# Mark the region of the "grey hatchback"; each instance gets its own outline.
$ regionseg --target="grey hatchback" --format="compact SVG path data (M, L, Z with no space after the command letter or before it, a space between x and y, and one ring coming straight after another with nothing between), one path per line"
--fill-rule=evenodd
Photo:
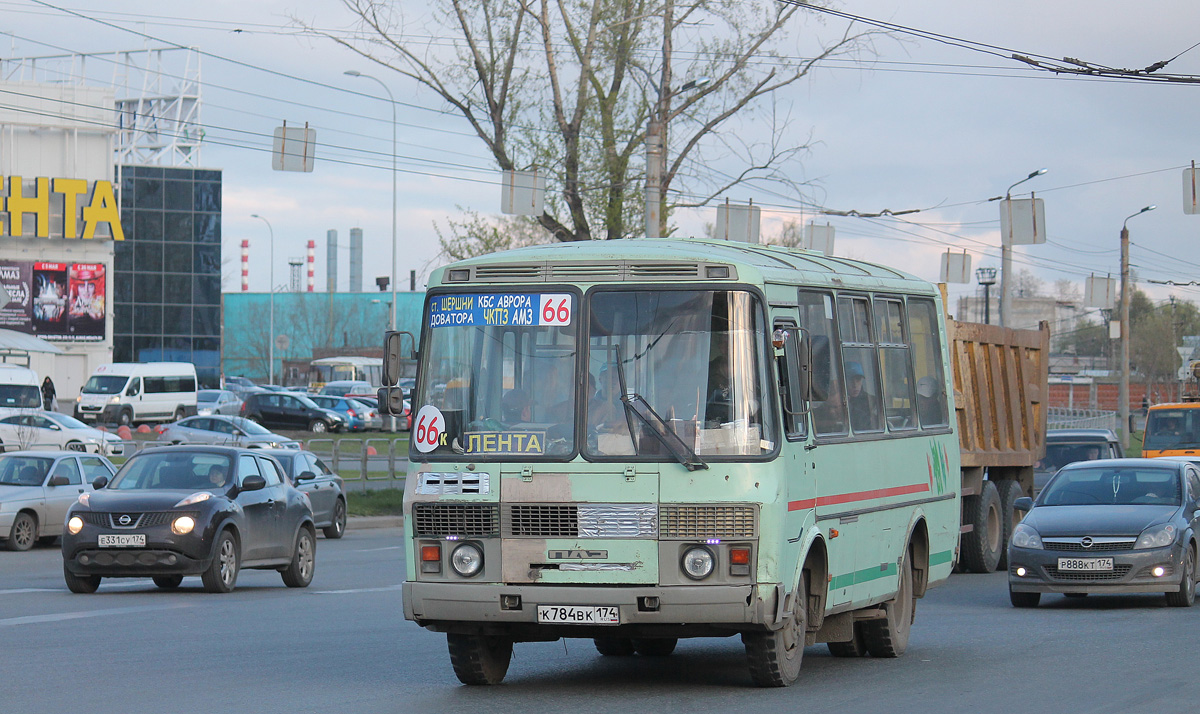
M1170 606L1189 607L1195 602L1198 528L1200 521L1200 469L1188 462L1163 459L1110 459L1074 463L1061 468L1036 499L1018 498L1013 506L1029 513L1012 531L1009 548L1009 596L1014 607L1036 607L1043 592L1078 597L1094 594L1164 593Z
M286 474L296 488L308 495L311 503L315 525L320 528L327 539L337 539L343 537L347 522L347 510L343 479L331 470L324 461L311 452L304 450L268 449L264 451L281 463Z
M172 444L203 444L237 446L249 448L279 448L300 449L300 444L292 439L274 433L254 422L241 417L213 415L189 417L160 428L157 441Z

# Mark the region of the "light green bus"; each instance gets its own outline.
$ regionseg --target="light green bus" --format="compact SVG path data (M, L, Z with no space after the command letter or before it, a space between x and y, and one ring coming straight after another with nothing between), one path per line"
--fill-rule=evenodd
M447 636L453 669L464 684L493 684L505 677L514 643L590 637L602 656L669 656L680 637L741 637L754 684L785 687L798 680L804 646L825 642L834 655L896 657L905 651L918 597L950 575L959 538L959 462L941 297L934 285L886 267L773 246L691 239L606 241L531 247L464 261L433 272L425 307L405 508L407 578L403 588L405 617ZM390 333L387 362L400 359L398 333Z

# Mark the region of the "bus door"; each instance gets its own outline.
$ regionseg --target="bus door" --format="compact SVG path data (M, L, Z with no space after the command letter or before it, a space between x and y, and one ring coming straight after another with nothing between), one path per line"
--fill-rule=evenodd
M790 543L800 544L815 521L813 513L816 501L816 483L809 468L809 452L805 449L810 439L806 395L807 382L804 376L802 353L808 349L810 342L799 329L796 309L772 305L773 344L775 348L777 377L786 444L779 457L784 475L787 504L786 531ZM798 564L799 552L785 559L788 569ZM795 571L787 570L784 574L785 580L794 579Z

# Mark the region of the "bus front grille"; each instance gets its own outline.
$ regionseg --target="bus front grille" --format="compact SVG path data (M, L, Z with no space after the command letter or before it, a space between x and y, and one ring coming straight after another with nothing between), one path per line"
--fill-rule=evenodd
M485 537L494 537L499 535L499 510L497 504L487 503L470 504L448 503L422 503L413 504L414 536L421 537L452 536Z
M753 507L742 505L662 505L659 510L660 533L662 538L694 539L699 538L751 538L755 536L755 520Z
M506 537L578 537L579 533L578 506L571 504L511 504L507 505Z

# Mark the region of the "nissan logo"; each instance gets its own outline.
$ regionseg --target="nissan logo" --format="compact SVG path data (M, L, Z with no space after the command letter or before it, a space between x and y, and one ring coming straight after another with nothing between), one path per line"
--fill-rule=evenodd
M1081 544L1083 548L1088 548L1092 547L1093 543L1093 539L1090 537L1083 537L1081 540Z
M118 523L123 526L128 526L132 521L131 515L126 514L122 514L118 519ZM1090 540L1088 544L1090 546Z

